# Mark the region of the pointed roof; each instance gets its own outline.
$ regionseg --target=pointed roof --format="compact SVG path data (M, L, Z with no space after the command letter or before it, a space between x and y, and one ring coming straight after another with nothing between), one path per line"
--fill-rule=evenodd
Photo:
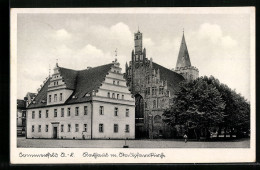
M181 44L178 57L177 61L176 68L184 67L188 67L192 65L191 64L188 51L187 46L185 41L185 37L183 32L183 35Z
M110 63L105 65L100 66L89 69L81 70L79 71L65 68L59 67L61 75L68 89L69 89L73 90L73 94L66 100L64 104L70 104L77 103L86 102L90 100L90 97L85 97L85 94L90 93L94 90L97 90L105 79L105 78L108 73L108 72L114 64ZM44 85L38 93L34 100L35 102L30 104L28 107L29 109L32 108L43 107L47 106L47 102L46 104L47 98L48 86L50 82L49 78ZM72 98L72 96L76 96L76 98ZM41 101L46 101L44 102Z

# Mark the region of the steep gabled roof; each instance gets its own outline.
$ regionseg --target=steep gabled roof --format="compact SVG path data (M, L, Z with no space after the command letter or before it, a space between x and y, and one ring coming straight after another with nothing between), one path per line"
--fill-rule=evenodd
M156 71L157 70L159 69L160 75L160 79L166 81L167 81L168 88L170 89L171 93L175 93L178 89L179 87L179 83L184 80L184 77L181 75L160 65L156 63L153 62L153 67Z
M72 89L75 89L75 85L77 76L78 75L78 71L74 70L61 67L59 67L59 70L60 74L62 77L66 85L66 88L74 90Z
M182 40L181 44L178 57L176 65L176 68L184 67L188 67L191 66L190 58L189 55L187 47L185 40L184 33L183 34Z
M94 90L97 90L105 79L106 76L113 65L113 63L105 65L104 65L84 70L77 71L60 67L60 71L61 75L63 78L67 88L74 90L72 94L67 100L64 104L71 104L75 103L86 102L90 100L92 98L88 97L85 97L85 94L90 93ZM37 95L34 100L36 102L32 102L28 107L28 108L32 108L41 107L47 106L47 96L48 86L50 82L50 80L48 80L41 89ZM45 103L41 103L44 99Z

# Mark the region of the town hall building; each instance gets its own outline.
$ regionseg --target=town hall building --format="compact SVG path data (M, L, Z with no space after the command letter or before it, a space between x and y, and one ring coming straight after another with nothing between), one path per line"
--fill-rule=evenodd
M135 101L126 84L126 81L123 76L119 63L115 59L112 63L96 67L78 71L60 67L57 63L53 75L47 79L33 100L27 108L27 112L26 119L27 119L26 134L26 138L48 138L71 139L135 139Z
M131 60L128 65L126 62L125 70L126 68L125 78L127 81L127 85L132 94L135 96L135 134L136 138L167 138L176 136L178 132L163 122L163 117L162 115L165 109L169 108L173 101L180 82L184 80L193 80L199 77L199 72L197 68L191 65L190 59L187 46L185 41L184 32L183 35L175 70L171 70L164 67L154 62L153 62L152 58L148 59L146 55L146 49L142 45L142 34L138 29L138 32L134 34L134 42L135 46L133 51L132 49Z

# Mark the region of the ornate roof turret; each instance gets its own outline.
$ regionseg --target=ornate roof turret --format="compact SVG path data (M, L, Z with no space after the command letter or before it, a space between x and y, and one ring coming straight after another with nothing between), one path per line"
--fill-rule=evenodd
M181 44L178 57L177 61L176 68L185 67L190 67L191 65L191 64L188 51L187 46L185 40L184 32L183 31L183 35Z

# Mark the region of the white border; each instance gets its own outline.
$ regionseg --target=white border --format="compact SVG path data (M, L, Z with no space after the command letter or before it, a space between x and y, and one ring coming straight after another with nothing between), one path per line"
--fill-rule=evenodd
M228 7L222 8L216 7L212 8L206 7L208 8L86 8L88 9L80 8L75 9L69 8L61 8L57 9L53 8L45 8L37 9L33 8L29 9L21 8L15 8L11 9L11 56L10 61L11 65L10 69L11 77L10 84L11 88L10 95L10 127L10 160L12 164L24 164L47 163L51 164L78 163L208 163L239 162L255 162L256 151L255 148L256 143L255 126L255 7ZM144 13L163 14L167 13L176 14L238 14L244 13L250 15L250 89L251 97L250 95L251 111L251 131L250 148L237 149L233 148L191 148L187 149L183 148L162 148L158 149L144 148L146 149L138 148L121 149L109 148L28 148L17 148L16 125L16 117L17 81L17 13L100 13ZM153 152L157 153L161 153L163 152L166 157L162 159L160 158L130 158L118 157L117 159L109 157L110 158L90 158L82 157L83 152L87 152L92 153L96 152L103 153L115 153L117 154L123 150L126 154L131 152L144 154ZM19 155L20 151L25 154L43 153L42 154L55 152L59 153L63 152L68 153L74 152L74 157L58 158L20 158Z

